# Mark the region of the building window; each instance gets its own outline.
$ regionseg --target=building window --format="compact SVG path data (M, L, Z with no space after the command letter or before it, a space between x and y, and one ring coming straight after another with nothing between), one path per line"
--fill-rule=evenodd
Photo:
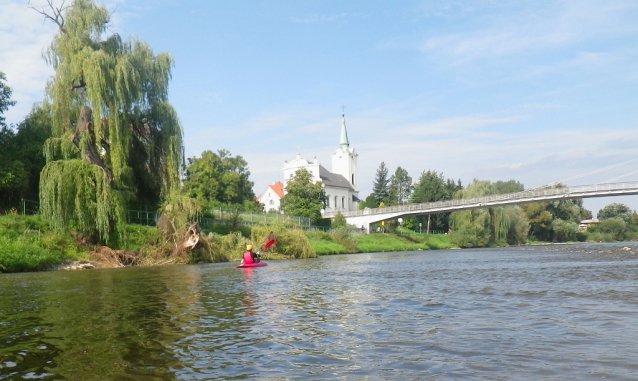
M274 200L271 199L269 203L270 205L274 205Z
M326 207L330 207L330 197L327 197L326 202Z
M352 185L356 184L355 183L355 176L356 175L352 174Z
M338 206L338 198L336 195L334 198L334 204L336 210Z
M345 197L342 197L342 209L345 208Z

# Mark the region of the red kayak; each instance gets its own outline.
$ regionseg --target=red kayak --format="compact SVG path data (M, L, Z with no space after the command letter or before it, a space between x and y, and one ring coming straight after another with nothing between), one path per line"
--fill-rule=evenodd
M258 267L267 266L267 263L261 261L257 263L244 264L235 267L240 268L247 268Z

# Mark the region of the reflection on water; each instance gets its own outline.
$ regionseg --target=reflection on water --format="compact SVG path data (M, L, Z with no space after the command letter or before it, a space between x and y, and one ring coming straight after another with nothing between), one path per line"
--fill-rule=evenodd
M638 379L637 303L638 259L594 257L584 252L548 252L539 247L502 249L368 254L325 257L311 260L273 261L268 267L239 269L230 264L0 275L0 380L29 379L103 380L280 379L497 379Z

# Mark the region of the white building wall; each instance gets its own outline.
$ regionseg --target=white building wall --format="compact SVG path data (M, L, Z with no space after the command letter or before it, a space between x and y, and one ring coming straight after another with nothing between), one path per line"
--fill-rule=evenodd
M313 182L321 182L319 166L320 168L320 165L315 158L314 163L310 163L299 155L289 163L284 163L284 188L288 182L300 168L304 168L312 174L313 178Z
M332 163L332 173L341 174L350 182L355 191L358 192L358 185L357 160L358 155L354 150L346 152L343 149L339 148L331 155Z
M345 211L354 210L352 200L351 193L348 189L344 188L329 187L325 187L324 189L329 200L327 207L326 206L325 211L329 211L333 212L340 211Z

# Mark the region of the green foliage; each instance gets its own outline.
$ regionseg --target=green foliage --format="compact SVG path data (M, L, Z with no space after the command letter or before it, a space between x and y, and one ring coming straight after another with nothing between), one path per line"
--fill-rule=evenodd
M219 150L217 154L210 151L203 151L201 158L188 158L189 165L186 170L186 178L184 182L183 192L190 197L195 198L212 206L216 202L223 204L243 204L247 202L253 202L255 198L252 188L254 183L248 180L250 173L247 168L247 162L240 156L232 157L228 150Z
M126 203L125 194L112 189L105 173L101 168L81 160L52 161L42 170L40 189L40 208L42 215L49 219L52 227L60 231L67 229L79 230L106 242L124 238L121 225L126 222L124 212Z
M634 212L626 205L621 203L613 203L606 206L599 210L597 214L597 218L601 221L613 218L620 218L626 223L628 228L631 228L635 226Z
M15 105L16 101L11 100L12 90L6 83L6 75L0 71L0 129L5 127L5 119L3 115L5 111L7 111L9 107Z
M33 200L39 200L39 187L40 173L45 164L45 159L42 152L44 143L51 135L51 129L50 106L35 106L25 119L17 125L16 133L7 146L0 149L5 155L4 160L0 152L0 163L6 163L15 162L20 163L22 174L15 177L22 178L15 184L19 186L11 188L4 192L0 190L0 200L7 205L17 206L22 198Z
M19 126L17 134L5 124L4 112L8 110L10 106L15 105L15 101L11 100L12 89L5 84L6 78L5 74L0 71L0 210L6 208L15 207L19 204L20 198L32 196L28 192L31 181L34 177L31 163L39 158L32 149L33 143L24 140L24 138L28 131Z
M158 225L158 229L160 229L165 239L167 239L181 230L186 228L202 214L202 205L195 200L180 194L171 194L163 204L160 209L161 216Z
M583 208L582 199L570 199L568 200L563 200L539 203L523 204L522 208L529 220L530 228L529 235L540 241L544 241L561 242L565 240L575 240L583 238L574 232L572 228L575 223L576 227L584 217L591 215L591 212ZM558 184L554 187L564 187L564 185ZM561 220L555 223L555 220Z
M359 209L372 208L376 208L380 205L376 201L374 194L369 194L365 199L365 200L359 203Z
M357 247L357 252L384 252L397 251L420 250L424 250L429 249L428 243L424 240L419 243L416 243L409 239L398 235L390 234L361 234L354 237Z
M386 167L385 162L382 161L376 173L375 179L373 183L373 195L377 205L381 204L382 202L386 202L389 194L389 188L388 171Z
M598 230L604 234L608 234L614 239L612 240L620 241L625 238L625 234L629 231L629 227L625 220L621 217L613 217L602 220L598 226ZM600 216L600 212L598 215Z
M321 210L324 209L327 201L327 196L320 182L312 183L312 174L304 168L300 168L295 174L287 183L285 188L286 192L285 196L281 200L281 207L285 214L292 216L297 216L308 217L314 222L321 218Z
M59 153L69 153L68 143L47 143L49 159L42 173L40 188L41 203L46 209L45 216L54 220L58 228L80 228L104 241L113 236L121 236L124 208L134 195L139 202L154 205L180 188L180 167L183 161L182 131L174 110L168 103L168 87L173 61L167 52L155 55L146 43L133 39L124 41L116 34L108 36L110 15L107 9L90 0L75 0L71 6L64 8L64 14L53 14L64 19L47 53L47 60L55 68L55 75L48 85L47 94L52 106L52 135L55 140L68 140L76 132L78 140L73 141L86 163L81 166L76 158L53 155L54 146L60 148ZM89 123L78 123L82 106L88 106L91 111ZM94 198L79 188L94 183L99 189ZM71 168L79 169L72 177L86 177L67 182ZM92 223L87 219L94 210L96 222Z
M210 233L204 238L208 242L206 250L201 250L190 255L190 262L194 263L203 262L225 262L237 260L240 260L246 246L249 241L240 232L233 232L226 235L219 235L214 233Z
M414 186L410 201L412 203L425 203L452 199L455 193L463 189L460 180L457 184L451 179L445 180L443 173L439 173L429 170L422 173L418 181ZM448 230L450 213L430 214L430 230ZM428 216L419 216L410 224L417 228L421 222L423 231L427 230L428 220Z
M62 252L51 252L35 244L21 241L11 241L4 238L0 238L0 271L7 272L13 272L42 270L46 269L54 265L62 263L65 258Z
M450 215L450 223L453 233L450 240L456 245L460 247L482 247L487 245L490 240L491 235L490 226L490 215L488 209L478 209L455 212Z
M576 240L578 232L578 226L575 222L562 220L563 219L554 219L551 224L551 227L554 233L554 238L555 242L559 242L572 241Z
M348 231L344 228L334 230L333 235L335 242L344 247L345 247L348 253L355 253L358 251L356 243L351 235L347 232Z
M313 258L317 255L309 241L303 230L299 229L290 229L279 223L274 224L257 226L252 229L251 236L251 240L254 247L261 248L268 240L275 239L275 243L265 252L269 256L273 253L277 253L282 255L287 258Z
M227 235L232 233L239 232L242 236L246 238L250 238L252 230L251 226L241 226L223 225L215 225L210 228L210 232L215 233L218 235Z
M310 244L314 249L317 255L345 254L349 252L347 248L339 244L334 240L333 235L328 233L322 232L309 232L305 234L308 238Z
M526 241L529 222L527 217L519 206L508 206L453 212L450 218L453 231L452 241L460 247L480 247L499 242L513 244L522 243ZM465 189L457 192L457 196L464 198L471 198L506 192L518 191L524 187L517 182L513 181L492 183L488 181L476 180Z
M345 218L342 213L338 211L334 218L331 225L333 229L343 229L347 228L347 222Z
M412 182L412 178L409 176L407 171L399 166L391 177L390 182L388 196L388 205L399 205L407 203L409 201L413 187Z
M0 271L11 272L45 270L69 260L77 259L81 256L73 238L69 235L64 235L51 231L47 222L39 216L9 215L2 215L0 219Z

